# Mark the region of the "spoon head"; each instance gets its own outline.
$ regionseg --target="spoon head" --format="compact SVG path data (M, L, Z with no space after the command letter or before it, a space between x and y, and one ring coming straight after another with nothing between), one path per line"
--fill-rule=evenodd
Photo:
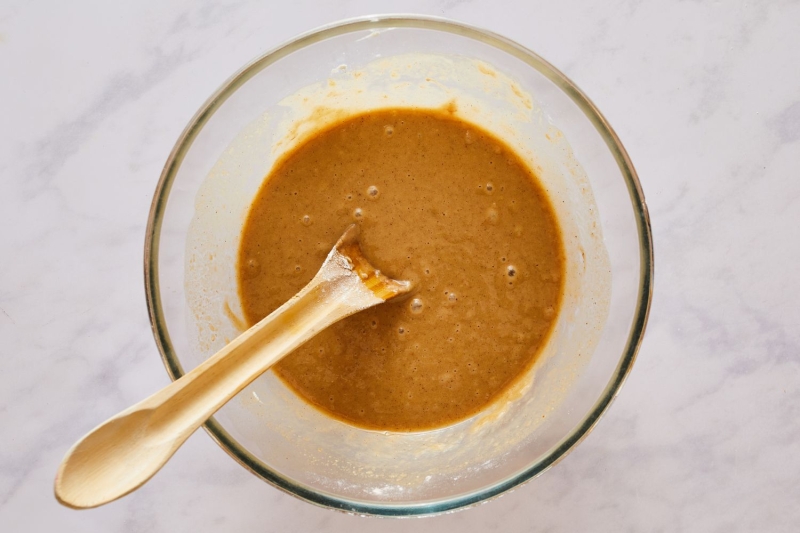
M152 410L129 410L101 424L77 443L68 452L58 470L54 485L55 496L61 504L76 509L93 508L117 499L136 489L153 476L173 454L182 441L158 438L151 429Z

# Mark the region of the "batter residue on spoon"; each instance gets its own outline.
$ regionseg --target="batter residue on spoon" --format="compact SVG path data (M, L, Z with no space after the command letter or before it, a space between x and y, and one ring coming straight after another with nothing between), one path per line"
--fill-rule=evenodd
M303 398L335 418L369 429L408 431L436 428L462 420L486 407L531 366L553 326L561 298L565 259L557 221L547 196L534 174L505 143L479 127L437 110L388 109L357 115L320 131L277 163L253 202L243 232L238 261L239 290L246 320L252 325L281 305L308 283L343 230L354 221L362 225L361 246L366 256L390 277L414 281L416 292L405 301L387 303L347 318L317 336L274 367L275 373Z

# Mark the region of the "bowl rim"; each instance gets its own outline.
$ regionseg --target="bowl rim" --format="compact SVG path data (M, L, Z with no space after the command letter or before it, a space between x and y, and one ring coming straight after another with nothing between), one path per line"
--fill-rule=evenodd
M147 305L152 331L163 362L171 379L176 380L185 373L173 349L164 319L158 279L158 264L160 233L168 197L178 169L194 140L216 110L240 87L264 68L306 46L330 38L358 31L391 28L407 28L439 31L473 39L494 47L528 64L564 91L589 119L606 142L626 182L635 215L640 249L640 278L637 303L626 346L613 375L593 407L576 427L546 453L515 474L494 484L468 493L437 500L417 503L378 503L351 499L316 490L287 478L272 470L242 446L212 417L204 425L206 432L237 462L273 486L315 505L356 514L387 516L412 516L440 514L472 506L508 492L542 473L558 462L586 437L615 398L630 372L643 338L652 300L654 267L653 244L648 210L638 176L628 155L617 135L591 100L567 77L543 58L512 40L487 30L445 18L412 14L381 14L346 19L323 26L300 35L254 59L236 72L201 106L181 134L168 157L155 190L147 222L144 251L144 277Z

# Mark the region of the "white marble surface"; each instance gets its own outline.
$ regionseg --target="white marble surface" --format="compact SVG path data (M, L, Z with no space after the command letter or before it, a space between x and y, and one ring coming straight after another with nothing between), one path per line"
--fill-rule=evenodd
M800 527L800 202L800 2L641 2L476 2L453 0L396 2L322 1L41 2L6 0L0 5L0 470L0 532L277 531L487 531L797 531ZM75 512L57 505L50 486L59 460L74 440L101 420L168 383L149 330L142 284L142 247L150 199L168 151L195 110L238 66L295 34L344 17L390 11L427 13L454 18L502 33L540 53L578 83L606 115L626 145L639 172L651 212L656 254L656 286L649 328L636 365L621 394L594 432L565 460L533 482L488 505L447 516L410 521L382 521L348 516L313 507L278 491L243 470L200 431L143 490L98 510Z

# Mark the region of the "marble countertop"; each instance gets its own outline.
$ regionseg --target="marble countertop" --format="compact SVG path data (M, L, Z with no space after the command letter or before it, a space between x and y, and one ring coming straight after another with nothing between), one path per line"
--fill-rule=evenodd
M800 523L800 197L800 1L646 2L638 0L603 2L502 2L451 0L391 2L294 0L286 3L241 1L59 2L5 0L0 7L0 473L0 530L4 532L275 531L565 531L798 531ZM335 20L375 12L417 12L453 18L501 33L536 51L570 76L598 105L624 142L639 172L652 217L656 262L655 292L648 330L635 366L618 399L587 439L556 467L507 496L461 513L410 521L359 518L313 507L267 485L240 467L200 430L144 489L108 506L80 513L59 506L51 493L58 461L76 439L100 421L169 383L150 332L143 290L142 259L144 232L152 194L169 150L196 109L241 64L299 33Z

